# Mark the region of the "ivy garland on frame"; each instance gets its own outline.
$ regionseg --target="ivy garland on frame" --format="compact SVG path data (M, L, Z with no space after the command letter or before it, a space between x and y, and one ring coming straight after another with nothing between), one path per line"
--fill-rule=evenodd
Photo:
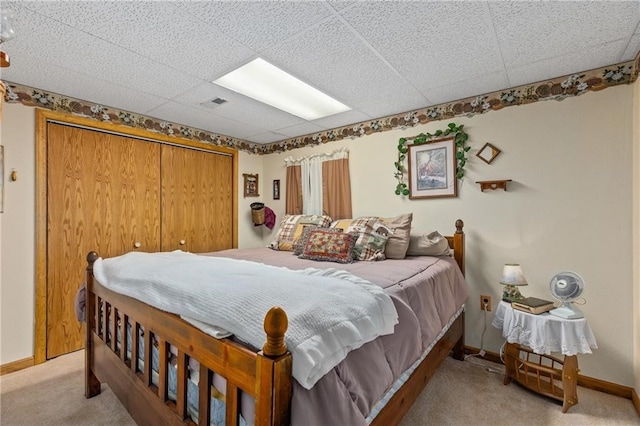
M464 125L457 126L455 123L449 123L445 130L438 130L434 133L422 133L416 136L408 138L400 138L397 146L398 152L398 160L394 163L396 170L394 175L398 182L395 191L396 195L409 196L409 190L406 182L404 162L408 151L407 142L412 140L414 145L420 145L430 143L436 138L444 138L450 136L454 136L457 163L456 178L463 179L464 175L464 169L467 159L466 154L470 149L470 147L465 146L468 139L468 135L464 130Z

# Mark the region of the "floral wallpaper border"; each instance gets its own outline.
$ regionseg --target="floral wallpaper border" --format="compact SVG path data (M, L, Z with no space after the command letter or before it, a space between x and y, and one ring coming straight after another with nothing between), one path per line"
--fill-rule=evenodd
M10 103L20 103L24 105L49 109L164 134L235 149L255 154L269 154L346 139L353 139L372 134L400 128L406 128L434 121L446 120L462 116L471 116L499 110L506 107L521 105L546 100L560 100L611 87L635 82L640 71L640 52L635 60L571 75L438 105L337 128L317 133L266 144L259 144L133 113L5 81L7 89L5 100Z

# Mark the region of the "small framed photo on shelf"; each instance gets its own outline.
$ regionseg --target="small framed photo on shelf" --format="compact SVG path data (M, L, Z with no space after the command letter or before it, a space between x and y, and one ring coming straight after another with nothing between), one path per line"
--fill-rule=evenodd
M279 200L280 198L280 180L278 179L274 180L273 181L273 199L275 200Z
M409 179L409 199L415 199L453 197L457 197L456 156L455 142L453 138L445 138L430 143L409 145L408 161Z
M244 180L244 197L259 197L258 188L258 174L243 174Z

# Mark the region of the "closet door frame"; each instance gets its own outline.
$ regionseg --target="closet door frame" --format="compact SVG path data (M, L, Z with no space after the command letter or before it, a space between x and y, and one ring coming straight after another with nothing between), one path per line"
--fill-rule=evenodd
M233 170L232 188L233 248L237 248L238 244L238 151L230 148L216 146L204 143L152 132L146 130L115 124L48 110L36 109L36 202L35 247L35 301L34 360L35 364L46 362L47 336L47 198L47 147L48 141L47 122L56 122L61 124L82 127L91 130L119 134L124 136L143 139L154 142L194 148L228 155L232 157Z

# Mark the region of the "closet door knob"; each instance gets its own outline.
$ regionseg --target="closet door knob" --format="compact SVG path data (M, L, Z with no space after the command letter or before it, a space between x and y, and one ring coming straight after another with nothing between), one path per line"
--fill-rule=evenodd
M184 240L180 240L180 245L184 245L186 241L183 239Z
M135 248L139 248L141 247L141 243L139 242L135 242L134 245Z

